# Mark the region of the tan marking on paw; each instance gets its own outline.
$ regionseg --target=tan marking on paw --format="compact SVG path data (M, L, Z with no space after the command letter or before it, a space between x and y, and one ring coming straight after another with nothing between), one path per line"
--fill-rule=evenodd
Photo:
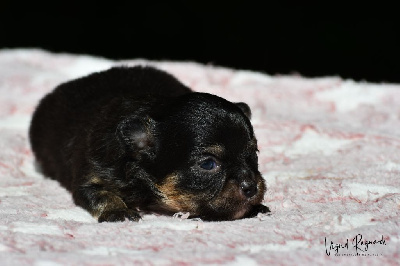
M127 209L127 206L119 196L117 196L111 192L103 190L98 192L98 196L102 198L102 199L99 204L96 205L98 206L93 206L91 213L95 218L98 218L103 212L112 210L116 210Z

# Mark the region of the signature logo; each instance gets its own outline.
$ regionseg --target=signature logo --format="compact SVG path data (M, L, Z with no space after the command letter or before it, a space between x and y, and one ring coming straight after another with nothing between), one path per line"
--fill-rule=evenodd
M343 243L335 243L332 241L328 241L325 236L325 245L326 253L329 257L332 253L336 256L378 256L383 254L376 254L369 252L372 247L376 245L387 245L386 241L382 235L380 239L376 240L365 240L361 234L357 234L355 237L350 240L348 239ZM346 251L352 250L354 253L341 253L343 250Z

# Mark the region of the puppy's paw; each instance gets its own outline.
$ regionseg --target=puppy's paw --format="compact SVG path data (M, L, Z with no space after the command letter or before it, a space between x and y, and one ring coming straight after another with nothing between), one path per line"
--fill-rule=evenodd
M105 211L99 216L98 221L99 223L106 222L122 222L126 219L137 222L141 219L141 217L136 211L128 209L121 209L117 210L113 210Z
M253 207L247 215L246 218L251 218L256 216L260 213L266 214L264 213L269 213L271 212L269 208L268 207L261 204L253 206Z

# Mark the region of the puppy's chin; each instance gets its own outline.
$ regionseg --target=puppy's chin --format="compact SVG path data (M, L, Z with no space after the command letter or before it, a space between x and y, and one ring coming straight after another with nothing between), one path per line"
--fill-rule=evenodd
M218 200L218 204L208 204L208 208L204 208L201 214L199 217L207 221L224 221L240 219L246 217L253 207L254 206L247 201L245 202L235 201L233 202L229 200Z
M233 220L244 218L243 217L249 212L249 208L241 208L243 209L239 209L233 217L232 216Z

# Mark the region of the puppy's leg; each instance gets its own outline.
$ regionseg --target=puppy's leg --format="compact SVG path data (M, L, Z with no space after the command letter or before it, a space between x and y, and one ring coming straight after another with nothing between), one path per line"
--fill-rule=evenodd
M126 219L133 221L137 221L141 218L137 211L128 208L122 199L117 194L113 192L108 190L105 186L100 183L98 178L92 178L90 181L82 185L76 190L73 193L73 197L76 204L84 208L90 212L94 217L98 219L98 222L116 222L123 221Z

